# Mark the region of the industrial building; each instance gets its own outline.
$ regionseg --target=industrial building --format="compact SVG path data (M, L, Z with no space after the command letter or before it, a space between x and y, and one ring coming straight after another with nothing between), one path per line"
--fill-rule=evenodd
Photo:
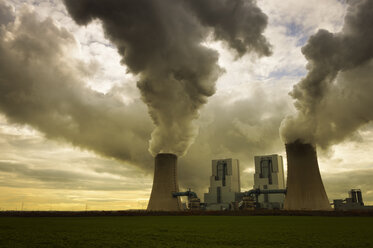
M373 206L365 206L363 200L362 193L360 189L351 189L349 192L349 198L333 200L334 209L337 211L342 211L361 210L373 210Z
M284 169L283 164L283 159L281 155L272 154L274 155L256 156L254 158L255 162L254 189L265 190L274 190L285 189ZM259 194L257 201L258 207L268 209L282 209L283 207L285 196L284 194Z
M226 159L212 160L212 175L210 178L210 183L209 192L204 194L204 199L206 206L206 210L218 210L229 209L232 202L238 202L240 195L240 179L239 164L239 160L230 158Z
M312 145L296 143L286 146L288 157L288 177L287 188L285 188L284 168L282 156L274 154L254 157L255 163L254 188L241 193L240 180L239 159L224 159L212 160L212 175L210 179L210 186L208 192L204 194L205 203L201 203L196 193L191 191L179 192L177 176L177 158L176 154L160 153L155 158L155 168L153 186L147 210L152 211L180 211L185 209L194 210L239 210L270 209L301 210L332 210L327 198L318 167L316 151ZM373 210L373 206L365 206L363 200L361 189L351 189L349 193L349 198L344 199L337 199L333 201L334 209L339 211L364 210ZM183 207L180 197L187 197L187 204Z

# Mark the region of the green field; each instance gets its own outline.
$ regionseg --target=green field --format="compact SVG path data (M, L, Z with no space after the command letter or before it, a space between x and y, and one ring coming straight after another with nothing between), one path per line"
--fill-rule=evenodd
M33 217L0 217L0 248L23 247L31 248L54 247L138 247L234 247L320 247L373 247L373 217L313 217L291 216L136 216L132 217Z

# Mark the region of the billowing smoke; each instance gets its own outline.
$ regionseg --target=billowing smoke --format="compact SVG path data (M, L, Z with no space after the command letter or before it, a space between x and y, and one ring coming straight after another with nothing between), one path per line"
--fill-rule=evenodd
M324 148L341 141L355 133L360 127L373 119L373 102L372 98L373 86L373 0L357 0L348 2L348 7L343 28L339 33L331 33L326 30L320 30L310 38L308 43L301 49L308 61L308 75L295 85L290 95L296 100L295 105L298 111L297 115L286 118L281 125L281 132L283 140L288 144L299 139L304 143L314 143Z
M267 25L267 18L256 5L255 0L138 0L134 1L126 0L109 0L105 1L97 0L63 0L70 14L78 24L85 25L94 19L101 20L107 37L117 46L119 52L122 56L122 63L128 66L131 73L139 75L139 80L137 85L141 92L142 98L147 105L151 117L156 127L152 134L150 145L150 152L154 155L160 152L169 152L181 155L185 153L193 141L198 131L195 121L198 117L200 108L206 103L208 97L215 93L215 82L223 70L217 65L218 57L217 52L203 45L207 38L212 37L223 42L240 56L252 51L261 56L270 54L270 47L262 33Z
M11 8L0 2L0 111L5 114L9 122L24 125L29 125L45 134L47 138L68 142L78 147L90 150L102 155L124 161L144 168L152 166L151 157L146 150L147 142L152 128L151 119L147 118L146 107L141 101L126 105L116 97L114 93L103 94L92 90L85 85L83 81L92 72L91 68L72 56L68 56L76 47L76 42L73 36L65 29L56 27L50 18L40 22L34 13L26 9L21 10L16 20Z
M14 21L15 17L14 17L12 8L10 6L6 5L1 1L0 2L0 26L2 25L6 25Z

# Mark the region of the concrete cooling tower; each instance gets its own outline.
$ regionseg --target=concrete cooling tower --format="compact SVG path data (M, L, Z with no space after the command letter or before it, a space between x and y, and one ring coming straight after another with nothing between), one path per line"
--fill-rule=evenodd
M181 203L179 197L173 197L172 194L174 192L179 192L179 189L177 177L177 157L175 154L161 153L155 157L155 168L153 184L152 190L147 210L152 211L177 211L181 210Z
M316 151L315 147L310 144L304 144L298 141L294 142L295 143L286 144L288 174L287 179L287 192L284 204L284 209L289 210L332 210L328 200L321 177L318 164Z

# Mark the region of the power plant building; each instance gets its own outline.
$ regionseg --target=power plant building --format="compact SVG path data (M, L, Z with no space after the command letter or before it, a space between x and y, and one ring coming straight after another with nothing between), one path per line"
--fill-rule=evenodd
M282 156L276 155L266 155L264 156L255 156L255 164L254 185L254 189L266 190L279 189L285 189L284 169ZM258 203L260 204L260 208L273 209L281 209L283 208L285 196L282 194L260 194L258 197Z
M361 211L366 210L371 211L373 210L373 206L365 206L363 200L362 193L360 189L351 189L349 192L349 198L333 200L334 209L338 211L352 211L356 210Z
M208 210L216 210L229 209L231 203L239 200L240 194L240 181L239 164L239 160L230 158L228 159L212 160L212 175L210 178L210 183L209 192L204 194L204 200Z

